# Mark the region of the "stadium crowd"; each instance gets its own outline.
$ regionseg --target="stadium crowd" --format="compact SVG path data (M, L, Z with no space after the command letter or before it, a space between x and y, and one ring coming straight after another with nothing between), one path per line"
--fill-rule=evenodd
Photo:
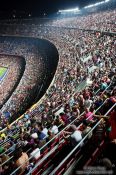
M39 42L34 39L33 38L31 43L30 45L30 40L26 38L21 41L22 40L18 38L11 39L12 37L10 39L6 37L5 38L1 37L0 50L1 54L1 63L2 65L3 59L5 63L6 61L6 67L9 63L10 65L8 71L9 71L8 74L2 83L1 88L1 107L2 105L1 112L2 114L8 111L13 117L8 120L13 121L15 117L15 119L23 113L24 113L27 108L39 99L40 91L42 82L45 81L50 82L55 70L55 60L52 66L50 67L52 72L50 73L46 76L45 72L44 70L48 71L48 65L49 59L48 61L49 54L47 55L45 61L38 53L40 48L38 48L38 43ZM23 55L24 58L25 56L25 59L21 58L24 60L21 70L23 74L19 75L20 67L18 69L17 65L19 61L19 66L21 65L20 60L18 56L16 55ZM5 100L5 94L2 94L5 92L7 94L7 98L9 97L5 104L2 102L3 95ZM15 55L17 56L14 56L13 63L9 60L11 56L6 56L6 53L8 55ZM17 81L18 83L16 88L15 86L14 92L12 89L10 85L10 83L11 83L13 88L16 84ZM10 77L14 79L12 80L8 85L8 83ZM33 45L36 41L36 45L34 47ZM11 71L10 66L12 67L12 63L13 67ZM33 48L37 46L37 49ZM5 53L5 56L2 57L3 54L4 55ZM48 77L50 80L47 81ZM40 45L39 47L44 47ZM15 62L14 60L18 59ZM45 57L45 53L44 56L42 57ZM26 46L29 45L29 47ZM18 44L17 42L18 39ZM53 56L54 58L54 53ZM23 102L23 107L22 105ZM2 120L1 123L2 125Z
M20 75L21 74L23 70L22 67L22 63L24 67L24 65L25 65L22 59L19 56L19 59L14 56L8 56L0 55L0 66L3 67L7 67L7 71L8 71L6 78L1 82L0 91L0 106L2 106L6 101L6 100L10 94L10 92L12 92L13 91L15 86L16 86L15 83L18 83Z
M59 17L54 19L30 20L20 20L20 21L15 19L14 21L12 20L11 20L4 22L3 20L0 31L2 34L9 33L11 36L12 34L19 35L24 35L25 37L26 33L28 36L30 32L34 37L37 34L41 33L40 29L38 32L38 27L42 28L46 26L49 27L53 26L56 27L65 27L81 29L88 30L92 30L108 32L116 32L116 26L115 22L116 18L116 11L115 9L113 10L107 10L103 12L99 12L85 15L81 15L74 17L61 18ZM28 28L27 29L27 24L30 27Z
M115 15L116 17L116 10L112 10L112 11L99 12L94 14L90 14L86 16L81 16L83 17L79 16L78 18L76 17L72 18L68 18L60 19L52 21L52 23L50 24L48 23L47 25L49 26L53 25L51 26L62 27L72 27L76 28L75 27L79 29L94 30L110 32L116 32L116 26L115 22L116 18Z
M91 129L99 120L99 116L104 115L116 102L116 66L115 59L116 55L115 48L116 46L115 35L109 32L115 32L114 24L113 21L115 17L115 11L108 13L107 12L90 15L86 17L79 17L82 19L74 19L60 20L45 25L47 26L37 28L38 25L32 26L32 32L29 27L23 29L24 35L44 38L53 42L56 46L59 52L60 60L53 84L47 92L46 97L42 102L40 106L38 106L33 110L26 113L23 118L13 125L8 127L6 131L1 133L0 153L1 161L1 174L9 174L18 167L18 171L22 172L26 172L30 171L41 157L46 155L46 148L49 148L52 144L51 138L52 139L64 128L69 125L71 129L63 131L60 136L67 140L67 135L71 135L70 139L71 145L71 149L81 141ZM100 125L99 129L95 131L95 133L88 136L88 139L92 138L96 133L99 143L103 137L101 129L103 123L103 130L105 127L105 136L109 142L116 142L115 118L116 114L115 110L110 115L109 113L108 121L104 118L104 122ZM70 29L70 27L77 27L77 25L82 26L84 30ZM20 25L18 30L14 31L14 34L20 34ZM89 29L93 29L98 31L85 31ZM113 24L109 26L109 18ZM89 88L88 85L88 81L91 80ZM95 113L95 112L100 106L100 110ZM100 22L100 24L95 26L93 25ZM75 125L70 125L71 121ZM107 31L109 33L104 33L103 31ZM86 19L89 23L85 23ZM81 123L81 127L77 128ZM63 109L58 113L57 111ZM65 26L67 28L61 28ZM46 142L50 141L50 143Z
M40 148L44 145L57 134L61 130L71 122L75 119L74 125L71 126L72 130L71 138L75 139L70 141L74 147L75 141L77 145L77 143L89 132L91 128L88 124L91 124L91 127L97 120L98 122L97 116L93 112L99 107L106 101L104 106L97 112L97 115L101 115L105 114L107 110L111 108L116 101L115 93L116 91L115 85L113 82L112 75L109 74L110 68L107 74L99 74L102 76L95 78L98 80L96 86L93 79L92 88L91 86L87 88L80 92L75 93L73 105L70 106L70 103L67 103L64 107L64 111L57 116L52 115L51 118L45 118L41 120L36 116L30 117L29 115L25 115L24 119L19 121L19 122L7 131L7 136L3 133L1 133L1 157L2 171L1 169L2 174L9 174L23 163L23 165L20 170L21 173L25 170L29 170L34 166L34 162L36 162L40 156L44 151L44 148L40 153ZM109 133L111 141L115 139L115 126L114 128L114 132ZM112 85L108 90L104 92L106 88L102 83L103 79L106 86ZM83 127L78 130L74 128L77 126L83 122ZM83 111L85 111L80 119L79 116ZM66 138L67 130L64 134L64 138ZM47 145L48 149L52 143L52 142ZM96 90L98 91L100 87L100 91L96 94ZM111 121L109 119L109 124L112 123L112 118ZM29 165L29 154L31 158ZM93 135L88 135L90 139ZM86 118L88 122L84 122ZM97 136L100 138L99 133ZM10 166L13 169L9 169Z

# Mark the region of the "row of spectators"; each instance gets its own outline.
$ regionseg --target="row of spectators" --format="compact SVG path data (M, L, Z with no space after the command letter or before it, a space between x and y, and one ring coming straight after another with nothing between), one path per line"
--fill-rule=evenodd
M86 68L83 72L83 65L87 66L91 63L94 65L101 66L102 69L104 65L103 64L101 60L106 59L107 59L106 64L111 66L111 61L115 56L115 40L112 36L104 35L104 37L102 33L93 33L85 31L85 32L81 31L77 31L73 29L64 29L62 32L62 29L44 27L44 28L37 32L40 32L38 33L32 33L27 30L27 33L23 32L27 35L32 35L34 34L36 36L40 35L40 37L48 39L54 43L57 47L60 53L60 58L62 55L61 67L58 68L57 75L57 76L61 78L56 78L57 80L57 84L55 83L53 87L52 86L51 91L58 88L59 93L54 92L52 96L53 100L53 104L51 97L48 101L47 107L48 106L49 107L53 105L53 107L56 107L61 104L67 101L70 97L71 96L66 94L63 98L63 94L64 90L69 92L69 94L72 94L72 89L74 93L74 90L78 82L82 81L87 75ZM90 57L89 60L91 60L90 63L85 62L84 64L82 61L85 57L86 60L86 57ZM70 82L72 78L73 80L72 84L70 87ZM16 108L19 109L19 107L17 107L17 103L20 104L18 101L16 104ZM97 49L97 46L99 42L99 49ZM58 76L58 74L64 75L65 76ZM69 61L67 61L68 56L69 57L70 57ZM65 68L63 71L64 67L68 67L70 69ZM83 59L79 60L80 56ZM49 92L50 97L52 92ZM114 65L115 63L116 62L112 62ZM55 104L56 102L57 100L57 105ZM56 37L56 33L57 31L57 35ZM78 74L78 79L77 77Z
M11 173L8 166L12 167L12 170L24 163L20 171L26 170L30 170L30 167L33 167L35 160L37 160L42 153L40 149L46 142L52 138L61 130L74 119L78 119L79 115L84 111L85 112L81 121L79 117L79 120L75 124L76 126L72 126L71 128L73 132L69 133L63 132L65 138L67 133L74 139L72 144L77 144L90 129L90 127L84 120L89 118L88 122L94 123L94 119L96 120L94 113L94 110L101 106L104 102L104 100L108 98L105 104L97 114L104 114L112 105L116 103L116 97L115 80L111 77L115 77L116 70L115 67L115 47L116 43L115 41L115 37L109 33L105 34L100 32L93 32L89 31L77 30L67 28L47 27L41 27L33 26L33 30L31 32L27 24L27 28L22 31L25 35L30 36L45 38L53 42L56 46L58 50L60 55L60 59L54 83L49 90L46 95L47 98L43 100L41 105L36 107L32 112L28 111L24 118L20 120L14 125L10 128L7 129L6 133L1 133L1 144L5 145L4 144L6 140L5 147L3 145L1 153L6 154L3 153L5 150L13 156L6 165L1 154L1 163L4 165L1 167L1 171L3 174L7 174ZM92 81L92 87L87 88L81 92L84 84L80 85L81 81L88 80L87 77L89 77ZM111 124L112 129L109 135L111 140L115 142L116 137L115 126ZM83 123L84 130L82 132L76 128L79 123ZM55 113L59 107L63 107L65 109L57 116ZM108 86L111 82L113 85L108 92L102 93ZM29 162L29 156L31 156L35 159ZM16 133L16 135L13 139L12 135ZM10 159L7 156L5 160ZM20 30L19 30L17 34L20 34ZM10 138L7 136L11 134ZM115 116L115 110L113 115ZM15 154L17 151L18 155ZM11 140L9 141L9 143L7 139ZM89 69L92 68L92 71ZM77 91L81 91L80 93Z
M90 98L85 96L89 96L85 94L89 94L88 90L84 91L84 99L82 95L82 93L79 97L77 94L74 96L74 98L71 96L67 97L68 96L68 92L67 90L67 94L65 94L65 89L64 92L63 91L62 96L66 95L67 100L63 102L63 100L60 104L65 103L72 97L70 101L69 102L70 108L68 109L72 108L75 103L76 103L78 107L77 101L79 101L79 106L82 106L75 112L74 110L72 114L69 114L70 110L68 110L68 112L69 116L73 115L74 117L77 116L77 112L78 114L83 111L85 107L88 108L87 110L86 108L86 117L92 113L92 111L88 111L91 105L92 101L92 100L88 99ZM99 86L98 78L98 74L100 78L101 77L100 81L101 87L102 91L103 90L107 87L107 82L109 85L110 81L110 80L107 76L109 73L112 78L112 74L116 73L114 71L114 69L115 65L111 63L111 67L107 67L106 64L103 64L104 68L105 69L100 69L98 72L97 70L93 73L89 75L92 79L94 82L94 87L96 91ZM50 99L52 100L53 97L50 96L48 99L48 100L50 101L46 102L46 106L45 107L43 103L44 108L44 113L42 116L42 120L48 120L47 118L49 118L50 121L48 122L51 123L52 116L49 117L48 114L49 114L49 110L53 109L59 105L59 104L56 98L53 99L56 105L57 106L52 106L51 107L50 102L53 102L49 100ZM27 119L26 121L20 121L16 124L17 128L18 126L21 127L21 131L22 129L25 134L25 131L30 133L31 137L30 139L33 137L38 137L38 135L30 131L34 130L30 128L29 129L27 128L26 130L23 128L26 123L26 125L31 122ZM55 130L54 129L54 127L56 131L55 131L57 134L58 130L56 123L53 127L53 128L50 125L51 129ZM35 114L34 112L34 120L41 120L41 118L38 118L38 114ZM67 119L64 118L62 114L61 115L61 119L65 121L62 122L66 122L65 124L67 123ZM46 131L46 127L40 129L40 125L39 127L40 131ZM71 85L71 83L74 78L73 78L68 82L66 82L66 84L67 86L69 82ZM98 103L101 101L101 97L102 96L98 97ZM52 93L54 92L55 88L55 87L53 88L52 86ZM103 77L102 77L104 72L105 70L106 75ZM111 62L115 60L114 59L116 58L112 57ZM107 61L104 59L101 61L104 63ZM85 68L85 71L83 73L87 74L87 70ZM68 64L72 64L71 60L70 62L69 60ZM62 76L60 79L61 82L62 80L61 78L65 78ZM64 72L66 77L66 69ZM64 58L65 64L67 64L67 63ZM42 137L42 138L45 137L44 133ZM76 63L77 59L77 58L72 61L76 60L75 61ZM102 37L100 37L99 40L101 39L102 41ZM56 134L54 132L54 130L52 134ZM60 83L56 88L59 87ZM91 94L93 91L94 90L91 90ZM60 69L60 73L61 71L63 69ZM13 126L15 130L17 129ZM94 94L91 96L94 97ZM79 84L79 80L78 80L78 84ZM51 92L49 92L50 94L51 95ZM114 38L112 37L111 37L112 39ZM85 65L84 65L85 67L87 66ZM85 78L81 79L84 80L84 79ZM69 88L71 87L69 86L68 86ZM98 107L100 105L96 106ZM37 146L40 147L40 146L41 145ZM106 38L107 40L107 35ZM57 79L56 82L58 81ZM103 98L104 100L104 95ZM96 36L95 34L94 36ZM63 87L62 85L61 87ZM54 120L54 118L52 119ZM52 122L54 123L54 121ZM10 144L9 146L11 146ZM65 56L65 53L64 54ZM113 57L113 54L112 55ZM74 66L74 63L73 64ZM78 79L78 76L77 78ZM76 91L76 88L75 89ZM69 92L70 94L70 91ZM57 94L58 96L58 93ZM62 100L62 97L61 98ZM35 124L34 125L35 127ZM51 137L51 134L50 135ZM27 140L26 141L27 143Z
M43 92L40 92L41 88L42 85L45 84L44 91L45 91L48 85L50 84L51 78L53 78L54 73L56 69L58 55L54 51L52 56L50 56L53 46L51 47L52 43L51 45L46 41L45 40L43 44L41 44L42 41L26 38L1 37L0 40L0 51L2 55L1 56L1 65L5 65L5 63L8 68L8 70L7 74L8 74L2 83L1 90L1 97L0 101L1 107L1 112L2 116L6 111L10 113L11 117L9 117L9 122L13 121L17 117L24 113L31 105L39 99ZM49 50L48 56L44 48L42 51L43 45L46 47L47 44L51 51ZM49 66L50 59L51 59L55 56L54 55L56 56L53 62L53 66ZM5 122L2 123L4 123L1 127L1 130L5 126ZM24 58L17 56L22 54ZM15 55L16 56L11 56L11 55ZM44 54L41 52L45 52ZM10 83L9 81L10 78Z
M74 17L62 18L48 19L44 19L43 22L40 18L40 20L36 20L34 24L33 21L35 20L20 20L22 21L16 20L16 24L11 21L9 22L3 23L1 26L0 32L3 34L13 34L17 35L19 34L23 35L29 31L34 34L35 33L39 33L38 29L37 28L45 27L45 26L49 27L53 26L58 27L72 27L80 29L104 31L109 32L116 32L116 23L115 25L116 17L116 10L109 11L108 9L108 11L95 13L79 16L81 15ZM27 29L27 25L29 26ZM12 31L11 29L12 27Z
M99 37L96 36L96 33L87 32L71 30L69 29L64 29L63 31L59 29L53 28L54 29L47 30L47 33L43 31L43 37L53 41L56 45L59 51L60 55L60 59L62 59L58 68L57 75L60 78L56 78L56 82L49 93L50 97L47 98L47 103L45 99L44 111L49 111L54 108L57 107L63 103L67 103L67 101L71 98L71 94L74 93L75 90L77 86L81 81L85 80L88 75L89 77L88 73L87 66L89 70L89 62L88 64L86 60L83 64L82 58L80 61L80 57L86 57L90 56L90 59L92 63L92 68L94 64L95 65L100 67L94 71L96 72L94 76L98 77L99 69L101 70L105 69L106 71L110 64L110 69L113 63L115 65L114 59L115 61L115 39L111 36L104 35L103 37L101 33ZM113 69L111 70L115 72L115 68L111 68ZM57 37L57 43L56 40L56 35ZM99 42L99 46L98 48L98 44ZM85 69L82 68L84 67ZM54 90L53 92L51 91Z
M97 13L91 14L84 16L84 14L81 18L81 16L77 17L68 18L53 20L49 25L49 23L45 25L51 26L52 24L52 26L61 27L75 27L79 29L94 30L110 32L116 32L116 26L115 22L116 18L115 15L116 17L116 10L112 10L112 11L99 12Z
M1 82L0 91L0 106L4 106L3 105L7 100L10 94L14 89L15 86L16 88L16 84L17 84L19 80L20 74L22 74L23 71L22 66L26 65L25 64L25 63L21 57L17 58L14 56L8 56L0 55L0 66L3 67L7 67L7 75L3 81Z
M71 142L72 146L74 146L89 132L91 128L87 123L93 123L97 121L96 115L94 115L94 111L103 104L105 99L108 99L103 107L99 110L97 114L105 114L108 109L116 102L116 98L115 96L116 92L115 85L112 81L112 75L109 74L110 68L108 74L108 82L105 74L101 74L98 80L98 86L95 87L94 80L92 86L88 88L79 93L75 93L73 105L67 104L65 105L63 113L61 113L57 116L52 115L51 118L41 119L35 116L31 117L26 114L24 119L19 121L12 129L13 130L9 129L7 140L6 142L1 141L1 148L0 146L1 154L1 163L3 165L1 170L2 174L9 174L17 167L24 163L20 171L24 171L24 169L30 170L30 166L33 167L35 162L40 156L44 150L39 149L44 145L51 139L61 130L71 122L75 120L74 124L71 128L72 132L64 132L64 138L68 139L67 138L67 134L71 134L72 141ZM107 86L111 83L111 87L105 93L101 93L107 88L106 87L102 87L101 82L103 79ZM111 140L115 139L115 127L113 126L111 133L109 133ZM83 123L83 127L79 128L81 129L77 131L76 127L79 123ZM29 158L28 155L32 156L34 158L30 162L32 164L29 164ZM100 88L100 92L95 96L96 88ZM1 136L2 139L6 139L5 133L2 133ZM80 114L84 111L86 112L81 116L81 119L78 119ZM108 127L113 122L110 118L109 123ZM92 138L92 133L91 133L88 138ZM98 136L100 140L101 139L100 132ZM9 170L9 166L13 168ZM9 158L11 161L7 162ZM48 147L51 145L49 142Z

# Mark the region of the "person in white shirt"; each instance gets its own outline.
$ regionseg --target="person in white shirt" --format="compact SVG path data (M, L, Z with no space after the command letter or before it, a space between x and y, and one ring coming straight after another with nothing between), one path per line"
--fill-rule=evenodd
M82 132L80 130L79 131L75 125L71 125L72 132L65 132L64 130L64 133L70 135L70 139L71 143L72 146L76 146L82 139ZM80 145L81 147L83 145L83 141ZM69 138L69 136L66 137L65 135L64 138Z
M89 110L92 104L94 102L88 98L90 97L87 96L84 102L84 106L85 108L89 108Z
M58 132L58 127L55 125L53 125L51 129L51 132L56 135Z
M51 134L55 134L55 135L59 132L58 127L59 126L57 126L55 121L53 121L51 125L51 129L49 130L53 133Z
M36 161L40 156L40 148L39 150L38 145L33 145L33 150L30 154L30 156L34 158Z
M45 126L45 128L43 128L42 133L44 133L47 137L48 135L48 130Z
M81 131L77 130L72 133L74 134L71 134L71 138L72 138L77 142L79 142L82 138Z
M71 130L72 128L73 132L71 135L71 141L73 146L77 146L75 145L78 144L82 139L82 134L80 130L79 131L75 125L71 125ZM81 143L81 147L83 144L84 143Z
M32 133L31 136L32 138L37 139L38 138L38 134L35 132L36 133Z

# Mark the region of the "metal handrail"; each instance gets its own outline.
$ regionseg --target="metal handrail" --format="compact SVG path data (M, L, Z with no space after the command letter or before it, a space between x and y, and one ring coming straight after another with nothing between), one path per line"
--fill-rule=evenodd
M79 117L75 119L69 124L64 128L56 135L42 147L41 147L39 151L40 151L44 148L51 142L56 138L66 129L78 119L80 119L80 118L85 112L82 113L82 115L81 113ZM13 170L15 171L10 174L12 175L18 171L22 166L21 164L17 169ZM96 113L104 104L108 99L108 97L104 102L94 113ZM34 155L29 158L30 161L33 157L33 156L37 154L37 151ZM90 117L94 114L92 114L88 117ZM105 92L105 91L104 90L104 92Z
M11 157L0 165L1 166L5 165L7 162L13 158L13 156Z
M61 76L59 75L59 76L56 76L57 75L58 69L56 71L53 79L49 87L48 88L46 92L43 97L36 103L37 106L36 107L40 105L40 102L41 102L42 98L44 98L43 101L45 98L44 97L45 97L46 94L47 92L50 91L50 88L52 86L53 82L57 81L58 77ZM9 125L12 125L16 123L16 121L20 120L21 119L23 118L25 113L18 118L17 120L14 121L12 124ZM0 131L0 133L7 129L7 128L5 128L2 131ZM42 112L39 113L41 116ZM60 58L59 58L60 61ZM59 68L59 67L58 68ZM50 97L50 96L49 96ZM31 111L32 112L32 111Z
M60 133L61 133L66 129L78 119L78 118L75 119L68 125L55 136L60 135ZM96 113L100 108L101 107L104 105L107 100L107 98L104 102L94 113ZM81 125L81 124L77 127L78 129ZM84 113L84 112L80 115L82 116ZM86 119L87 120L90 116ZM45 146L41 147L44 148L44 147ZM92 114L91 113L91 115L92 115ZM47 141L47 143L48 143L48 142ZM39 162L38 161L38 163L39 163ZM35 168L35 167L34 166L34 168Z
M111 82L110 85L101 93L103 93L111 86ZM3 154L2 152L2 155L8 151L7 149ZM58 127L62 126L62 125L61 123ZM90 117L91 117L91 116L90 115ZM42 149L42 148L41 147L41 149Z
M83 142L95 128L100 124L103 119L102 117L97 123L96 125L95 123L95 125L86 135L77 145L64 159L63 160L50 174L50 175L54 175L56 172L64 163L74 152ZM106 113L104 116L107 116L110 112L116 105L116 102ZM33 168L30 172L30 173L26 174L28 175L32 172L33 172Z
M58 137L56 136L58 136L66 129L73 123L78 119L85 113L83 112L79 117L75 119L68 125L62 130L54 137L49 141L42 147L41 147L40 151L51 142L56 138ZM22 166L21 164L16 170L13 170L15 171L10 174L12 175L18 171ZM108 99L108 97L104 102L94 113L95 114L104 104ZM110 84L103 92L103 94L106 90L107 89L110 87L111 83ZM33 157L32 155L29 159L29 160L33 158ZM93 115L92 113L89 117L92 115ZM35 155L37 154L36 152Z
M75 119L61 131L56 135L55 136L55 137L54 137L49 141L42 147L41 146L40 151L51 142L56 138L57 138L58 135L59 137L60 133L63 133L61 132L68 128L71 124L81 117L85 112L81 113L83 114L79 114L81 115L79 116ZM107 99L106 99L102 105L93 113L95 113L103 106ZM106 90L106 89L110 87L110 84L104 91L103 94ZM30 160L33 158L31 157L28 159ZM17 171L20 167L15 170ZM82 125L80 124L78 127L79 127ZM88 117L91 117L92 113L91 115ZM35 155L37 154L36 152ZM87 117L87 119L88 119L88 118ZM22 166L22 165L21 164L21 166Z
M57 136L61 135L59 134L61 133L73 123L75 122L73 121L75 121L80 118L75 118L77 119L75 119L68 125L56 135L53 139ZM104 101L104 103L94 112L97 112L100 108L101 107L103 106L107 99ZM46 146L46 144L40 149L40 150ZM84 112L79 116L80 117L84 114ZM48 143L47 141L47 144L51 142L52 138ZM80 128L81 123L79 126ZM29 161L31 158L30 156L30 158ZM40 163L39 161L38 163ZM87 117L87 119L88 119L88 118Z
M1 156L8 152L14 145L13 145L10 147L1 154L0 155ZM16 145L18 144L17 142Z

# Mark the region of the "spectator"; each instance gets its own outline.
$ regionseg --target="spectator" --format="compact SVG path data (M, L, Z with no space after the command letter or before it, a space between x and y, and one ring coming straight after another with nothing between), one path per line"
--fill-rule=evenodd
M30 154L30 156L34 158L35 160L39 160L38 159L40 156L40 149L37 147L39 146L34 144L33 146L33 150Z
M29 164L29 158L28 156L27 153L23 152L23 150L21 148L18 150L18 153L17 153L18 154L18 159L16 160L16 165L17 167L20 167L20 173L24 172ZM20 166L21 166L21 167Z

